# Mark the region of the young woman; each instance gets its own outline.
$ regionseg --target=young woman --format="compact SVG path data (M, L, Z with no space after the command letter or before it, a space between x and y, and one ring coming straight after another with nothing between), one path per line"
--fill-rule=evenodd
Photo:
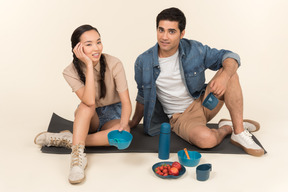
M60 133L52 133L46 132L38 134L35 139L36 144L48 146L67 146L72 148L71 159L71 165L69 179L69 183L79 183L83 181L85 177L84 169L87 165L87 158L83 148L86 146L105 146L109 145L107 135L111 130L130 131L128 124L131 113L131 105L126 78L123 66L120 60L110 55L102 53L103 47L100 35L97 29L89 25L82 25L74 31L71 38L73 53L73 62L64 69L63 74L65 79L81 101L75 112L75 118L73 126L73 135L68 130Z

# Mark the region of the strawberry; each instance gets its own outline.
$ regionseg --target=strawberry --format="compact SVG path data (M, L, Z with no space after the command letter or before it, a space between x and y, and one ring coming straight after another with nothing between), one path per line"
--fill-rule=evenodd
M171 175L178 176L179 174L179 170L175 167L171 167L170 171L171 173Z
M163 172L165 175L167 173L168 175L168 169L163 169L162 173Z
M181 169L181 164L178 162L176 161L172 163L172 167L176 167L178 170L179 172Z

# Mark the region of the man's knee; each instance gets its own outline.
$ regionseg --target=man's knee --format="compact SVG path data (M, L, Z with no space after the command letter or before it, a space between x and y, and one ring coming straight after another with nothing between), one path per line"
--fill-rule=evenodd
M230 80L228 81L234 83L239 83L239 77L237 72L235 72L235 74L231 76Z
M229 83L234 84L235 83L239 83L239 76L237 72L236 72L230 77L229 82ZM216 74L213 78L213 79L220 75L223 71L223 68L220 68Z
M190 138L190 142L198 147L203 149L207 148L211 148L215 147L218 143L217 144L217 139L215 135L210 131L205 131L201 132L196 135L191 135Z

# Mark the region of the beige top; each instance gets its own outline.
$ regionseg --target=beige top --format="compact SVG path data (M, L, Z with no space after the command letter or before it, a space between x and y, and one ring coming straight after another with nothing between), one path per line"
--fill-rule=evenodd
M125 73L122 62L117 58L107 54L102 54L105 56L107 65L105 74L106 96L103 98L99 99L100 95L100 81L101 77L100 72L100 62L94 68L94 76L96 91L96 106L99 107L105 106L120 102L120 98L118 93L122 92L128 89L127 81L126 78ZM75 92L79 89L84 86L83 82L81 81L76 69L72 63L66 67L63 72L63 76L72 89L73 92ZM86 68L83 68L83 73L86 74Z

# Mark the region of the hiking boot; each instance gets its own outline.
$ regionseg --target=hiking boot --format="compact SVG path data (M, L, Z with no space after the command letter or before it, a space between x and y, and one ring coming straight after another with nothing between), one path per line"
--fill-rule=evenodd
M253 156L261 156L264 154L264 150L258 145L256 144L252 138L252 134L251 134L246 130L244 130L244 131L237 135L233 132L231 136L231 143L242 148L245 152Z
M260 124L257 122L252 120L246 119L243 120L243 125L244 129L248 130L250 132L255 132L259 130L260 128ZM233 130L233 125L231 120L227 119L221 119L218 124L218 126L219 128L225 125L227 125L231 127Z
M44 132L40 133L35 137L34 142L34 143L42 146L46 146L51 147L49 146L62 147L71 148L72 144L72 133L68 130L64 130L66 131L62 131L59 133Z
M71 160L70 171L68 179L71 184L75 184L80 183L85 179L85 173L84 169L86 168L87 164L87 158L85 153L84 152L84 145L80 145L80 144L78 145L73 145L72 147Z

